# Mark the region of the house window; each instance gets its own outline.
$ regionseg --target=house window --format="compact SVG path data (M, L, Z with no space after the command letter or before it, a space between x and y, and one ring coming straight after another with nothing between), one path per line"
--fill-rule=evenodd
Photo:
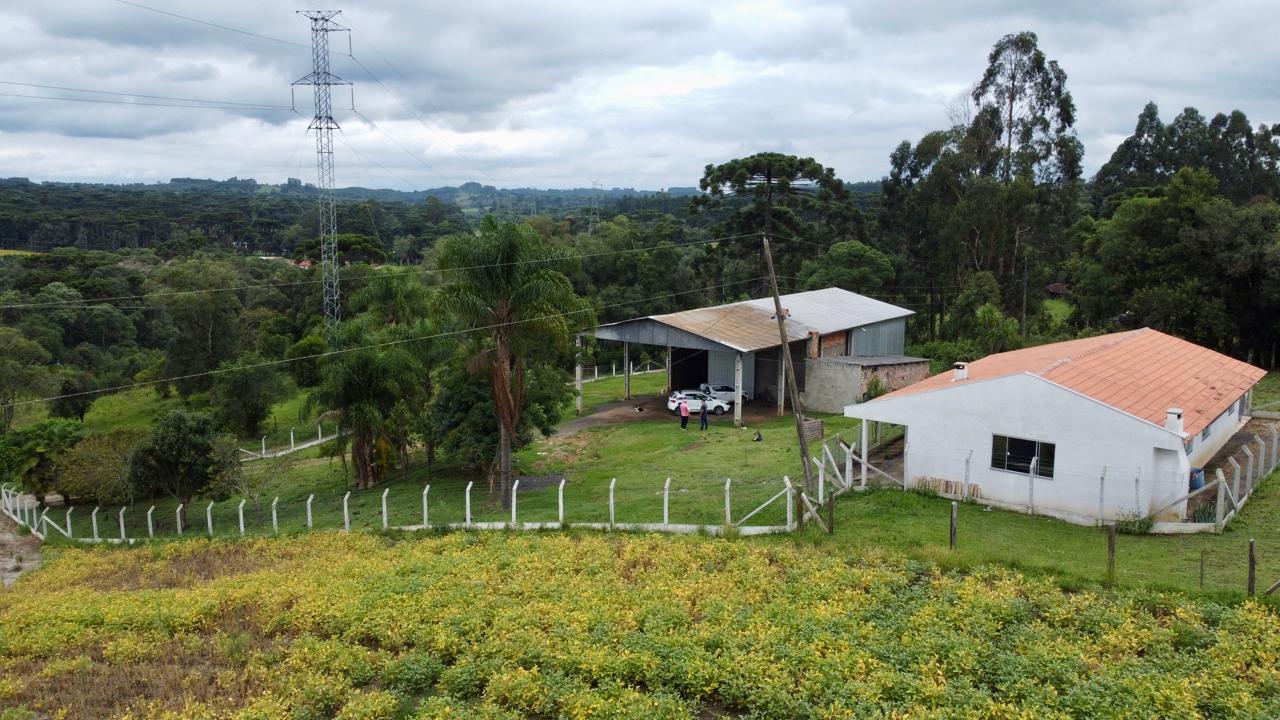
M1201 434L1201 440L1207 440L1210 436L1213 425L1211 422L1209 425L1205 427Z
M1038 458L1036 465L1036 476L1053 479L1056 450L1055 444L1040 441L997 435L993 435L991 468L1024 474L1030 472L1032 461Z

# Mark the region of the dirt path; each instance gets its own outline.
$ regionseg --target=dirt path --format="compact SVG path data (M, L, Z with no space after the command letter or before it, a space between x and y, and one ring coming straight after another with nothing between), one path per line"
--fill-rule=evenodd
M4 587L8 587L23 573L38 568L40 564L40 544L36 538L21 531L18 525L6 516L0 515L0 583Z

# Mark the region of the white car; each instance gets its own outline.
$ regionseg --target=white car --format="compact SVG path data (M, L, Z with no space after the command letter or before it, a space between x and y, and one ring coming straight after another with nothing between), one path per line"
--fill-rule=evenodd
M727 385L711 385L703 383L699 387L699 391L704 394L714 397L732 406L735 401L735 387ZM751 395L744 390L742 395L744 403L752 400Z
M686 400L691 415L699 414L704 402L708 405L708 412L721 416L731 408L729 404L715 397L711 397L699 391L693 390L682 390L671 393L667 403L668 410L674 413L678 413L679 403L682 397Z

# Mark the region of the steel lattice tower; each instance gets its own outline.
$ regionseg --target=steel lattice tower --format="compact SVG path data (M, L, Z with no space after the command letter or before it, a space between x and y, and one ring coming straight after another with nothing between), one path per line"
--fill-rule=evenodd
M311 73L296 81L293 85L311 85L314 89L314 117L307 129L316 131L317 185L319 192L319 237L320 241L323 306L326 330L332 339L340 320L339 272L336 242L336 204L334 193L333 131L340 128L332 116L331 87L335 85L351 85L329 72L329 33L349 31L334 21L340 10L297 11L311 21L313 68Z

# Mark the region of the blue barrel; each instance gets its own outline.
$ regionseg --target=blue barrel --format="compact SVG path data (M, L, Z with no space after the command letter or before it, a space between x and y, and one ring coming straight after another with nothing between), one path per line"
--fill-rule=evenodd
M1191 473L1190 490L1197 490L1201 488L1205 485L1205 472L1203 468L1192 468Z

